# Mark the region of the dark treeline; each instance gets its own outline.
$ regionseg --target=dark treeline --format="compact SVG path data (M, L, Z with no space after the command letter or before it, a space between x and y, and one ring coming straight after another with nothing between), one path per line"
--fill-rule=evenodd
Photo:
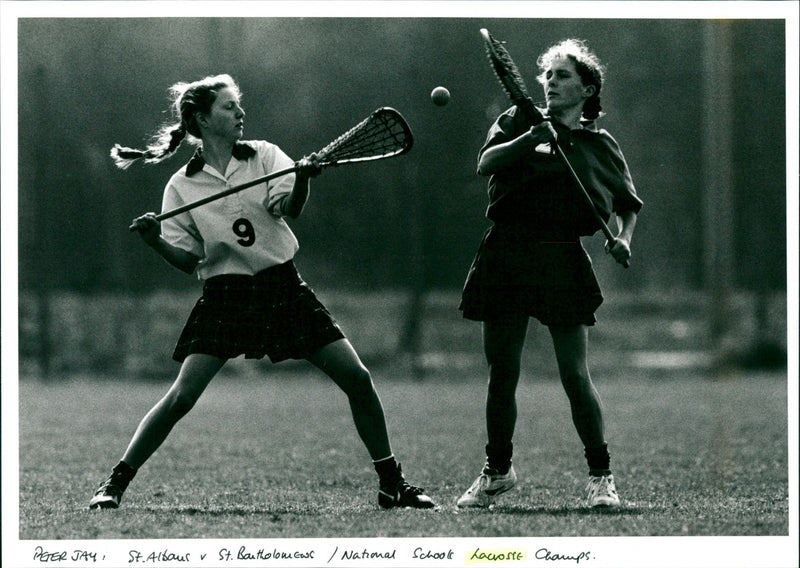
M786 286L784 26L782 21L455 19L402 18L80 19L22 19L19 26L19 182L20 286L87 290L120 289L144 290L188 285L187 278L157 259L127 228L132 217L159 208L164 182L191 156L191 147L161 165L117 171L107 154L114 143L140 147L166 118L168 86L222 72L235 76L244 92L245 138L264 138L280 145L293 159L319 149L381 105L395 107L406 117L416 136L411 154L390 160L327 170L315 183L305 215L291 224L302 242L297 262L308 279L327 287L459 287L485 228L485 180L475 174L476 154L493 118L509 105L488 65L478 31L482 26L507 43L536 101L541 97L535 60L539 52L564 37L585 38L609 68L602 99L607 116L600 123L619 140L645 204L634 241L634 268L624 273L608 259L594 255L599 275L626 288L702 287L706 236L717 228L708 221L703 152L713 152L704 139L703 117L716 112L705 39L711 26L727 27L733 63L730 160L734 221L734 287L776 291ZM434 107L428 96L436 85L445 85L453 95L448 107ZM586 244L593 253L602 249L597 236Z

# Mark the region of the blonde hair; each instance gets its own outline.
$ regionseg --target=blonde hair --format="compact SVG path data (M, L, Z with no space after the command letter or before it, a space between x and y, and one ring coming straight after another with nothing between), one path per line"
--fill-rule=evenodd
M597 56L589 49L584 40L576 39L566 39L552 46L537 59L540 72L537 78L542 85L547 81L546 74L555 59L571 59L575 65L576 70L584 85L595 85L595 93L584 103L583 112L584 117L591 120L598 118L601 114L600 93L605 76L606 69Z
M222 74L207 77L191 83L180 82L173 85L169 89L171 103L170 107L174 120L161 126L144 150L125 147L115 144L110 154L118 168L125 169L137 160L141 160L149 164L161 162L174 154L185 139L196 145L200 143L201 135L196 119L196 113L209 113L218 93L222 88L231 88L240 96L239 87L230 75Z

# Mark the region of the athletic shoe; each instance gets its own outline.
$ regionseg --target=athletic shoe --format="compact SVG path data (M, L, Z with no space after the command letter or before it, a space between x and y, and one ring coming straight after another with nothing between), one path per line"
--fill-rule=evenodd
M89 509L114 509L118 508L124 491L116 482L113 476L110 476L97 490L90 502Z
M615 486L613 474L599 476L591 476L586 488L588 505L593 508L616 507L620 505L620 501Z
M410 485L403 477L389 485L385 485L381 484L378 494L378 502L381 507L388 509L395 507L404 507L425 509L435 507L434 501L424 493L424 489Z
M517 478L514 468L511 466L506 474L500 474L495 470L485 466L481 474L473 483L467 491L457 500L457 507L488 507L493 504L497 497L515 487Z

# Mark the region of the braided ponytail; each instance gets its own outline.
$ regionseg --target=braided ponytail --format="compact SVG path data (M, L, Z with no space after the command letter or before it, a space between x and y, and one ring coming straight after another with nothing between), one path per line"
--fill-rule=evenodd
M186 138L192 144L199 145L201 134L196 121L196 112L208 113L216 98L218 91L223 88L232 88L239 92L238 86L229 75L208 76L193 83L178 82L170 87L169 92L172 100L171 109L176 121L162 126L144 150L125 147L115 144L110 153L115 165L121 169L126 169L139 159L149 164L161 162L174 154Z
M164 126L155 137L154 142L150 144L143 150L125 147L115 144L111 150L110 154L116 166L121 169L126 169L135 162L141 159L148 164L161 162L175 153L186 136L186 131L182 123Z
M120 146L119 144L115 144L110 153L111 158L113 159L116 166L121 169L126 169L136 161L144 157L145 152L140 150Z

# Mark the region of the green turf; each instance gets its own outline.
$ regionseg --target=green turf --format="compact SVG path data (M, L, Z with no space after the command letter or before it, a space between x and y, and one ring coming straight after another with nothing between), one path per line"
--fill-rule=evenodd
M125 539L299 537L393 537L701 535L786 535L788 531L787 399L785 374L734 374L725 380L679 375L594 377L606 407L607 433L623 508L604 514L585 509L583 499L586 472L579 441L571 425L565 397L556 381L525 376L520 387L515 459L519 484L490 511L458 511L453 504L479 471L483 461L485 387L480 368L469 378L434 377L424 382L400 381L390 366L372 373L385 406L394 449L410 481L425 487L441 506L433 511L381 510L376 506L376 476L353 427L343 395L316 372L275 368L262 379L230 372L221 374L132 483L118 511L88 511L86 507L93 490L120 456L140 418L166 389L168 384L76 378L47 385L23 379L20 384L20 539Z

